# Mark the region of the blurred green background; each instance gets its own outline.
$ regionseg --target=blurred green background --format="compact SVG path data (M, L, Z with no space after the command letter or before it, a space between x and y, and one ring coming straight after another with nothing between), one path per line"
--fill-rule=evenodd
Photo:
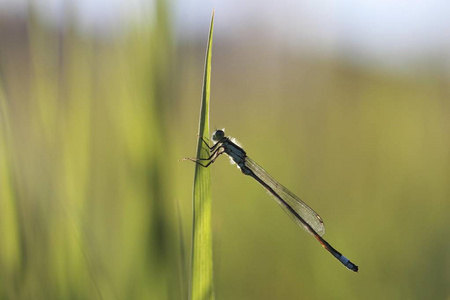
M291 1L280 2L286 16L270 7L264 1L251 7L237 3L199 2L134 1L125 18L119 19L121 1L116 0L107 8L102 1L86 10L92 14L86 19L82 1L64 1L57 11L48 15L49 1L28 1L17 7L1 4L0 19L0 299L185 299L188 288L192 209L193 164L177 160L195 154L196 139L206 41L212 7L216 7L211 94L211 129L226 127L226 133L240 140L249 155L321 215L327 227L326 239L361 268L359 274L350 273L290 219L255 181L242 175L224 156L212 168L215 295L221 299L450 299L450 130L449 39L431 34L416 23L404 21L409 9L376 9L379 23L360 22L361 40L350 30L351 19L364 19L354 7L335 5L323 12L319 7L304 11ZM422 7L410 6L422 21L428 20L448 29L439 17L448 5L432 1ZM330 15L340 15L349 31L323 31L329 27L311 26L314 16L322 23ZM405 31L388 31L399 19ZM301 17L310 12L309 22L294 17L297 12ZM380 29L373 37L364 28ZM360 47L359 40L378 42ZM372 1L357 5L367 10Z

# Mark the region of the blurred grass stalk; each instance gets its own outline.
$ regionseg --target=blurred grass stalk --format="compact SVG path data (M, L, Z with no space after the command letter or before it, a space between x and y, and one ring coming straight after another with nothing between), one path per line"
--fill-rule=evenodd
M191 266L192 270L191 279L191 299L194 300L214 299L213 278L212 239L211 216L211 204L212 200L211 193L210 169L202 167L196 164L194 180L193 201L193 224L192 247L192 259ZM213 10L211 21L206 54L200 117L198 138L197 153L197 158L207 158L210 154L209 150L201 139L209 140L209 120L211 63L214 15Z
M3 86L3 78L0 77L0 170L0 267L0 282L5 285L0 284L0 297L6 294L7 285L16 285L18 279L16 270L20 269L21 263L21 254L20 243L17 224L18 224L18 219L17 202L15 201L12 177L12 162L11 135L11 131L8 110L8 104L6 101Z
M68 8L64 26L56 29L47 26L30 3L26 24L26 32L12 41L13 45L3 42L1 51L0 116L0 299L150 299L179 298L179 291L170 286L177 273L171 250L170 224L166 211L170 191L166 164L165 118L170 95L167 83L173 54L167 4L164 0L154 2L156 8L149 23L139 24L118 36L105 37L82 33L78 30L76 20Z

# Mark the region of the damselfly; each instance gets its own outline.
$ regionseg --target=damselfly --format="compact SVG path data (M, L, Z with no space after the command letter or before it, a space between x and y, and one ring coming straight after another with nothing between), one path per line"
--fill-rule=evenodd
M326 241L321 236L326 232L322 218L312 209L285 187L279 183L260 166L246 155L245 151L235 143L233 139L225 136L224 130L216 130L212 138L215 143L211 148L208 143L202 138L202 140L210 150L210 156L207 158L185 158L185 160L190 160L204 167L209 167L223 153L227 154L232 160L239 167L243 174L253 177L257 181L271 194L276 201L294 221L317 239L321 245L345 266L349 269L356 272L358 271L358 266L353 263L347 258L335 249Z

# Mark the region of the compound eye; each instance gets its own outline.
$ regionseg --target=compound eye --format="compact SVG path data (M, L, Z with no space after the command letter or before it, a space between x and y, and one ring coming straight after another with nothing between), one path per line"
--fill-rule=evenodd
M222 130L216 130L213 135L213 138L212 136L213 141L217 142L224 138L224 131Z

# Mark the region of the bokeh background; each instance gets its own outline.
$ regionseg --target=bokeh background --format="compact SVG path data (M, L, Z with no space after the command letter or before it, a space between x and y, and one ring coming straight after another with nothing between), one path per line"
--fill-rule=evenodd
M320 214L327 225L326 239L361 268L359 274L350 273L307 234L295 225L257 183L241 174L224 156L212 168L215 293L218 299L450 299L450 67L450 4L446 1L174 1L155 0L29 1L1 0L0 5L0 299L185 299L188 291L192 220L192 191L194 164L178 160L195 154L205 49L211 12L216 9L212 66L211 129L224 128L241 142L249 155Z

